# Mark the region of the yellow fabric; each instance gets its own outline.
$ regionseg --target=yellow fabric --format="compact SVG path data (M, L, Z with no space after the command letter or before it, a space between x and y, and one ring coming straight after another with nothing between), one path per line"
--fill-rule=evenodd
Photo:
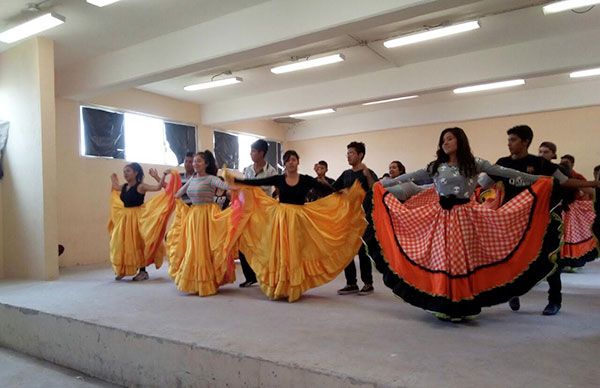
M234 215L232 208L221 211L217 203L187 206L181 200L177 200L175 220L172 225L167 238L167 250L170 264L169 273L179 290L188 293L197 293L202 296L216 295L219 285L235 282L235 273L234 256L231 247L233 233L235 229Z
M137 207L125 208L118 191L113 190L111 196L111 213L108 227L110 238L110 258L114 271L117 276L131 276L136 274L139 268L145 266L144 253L144 243L139 228L139 221L143 208Z
M334 279L349 263L357 253L362 243L361 237L367 225L362 204L365 193L357 182L351 189L341 193L337 193L304 205L281 204L276 200L268 196L259 188L242 186L242 194L245 215L240 223L240 249L257 275L262 291L271 299L287 298L289 302L295 301L307 290L324 284Z
M110 238L110 259L116 276L130 276L135 275L140 267L144 267L154 263L157 269L161 267L165 254L165 249L163 241L166 225L174 207L174 199L173 194L181 183L179 175L173 172L167 190L154 197L141 206L137 207L125 208L121 200L119 191L113 190L111 194L111 209L108 227Z

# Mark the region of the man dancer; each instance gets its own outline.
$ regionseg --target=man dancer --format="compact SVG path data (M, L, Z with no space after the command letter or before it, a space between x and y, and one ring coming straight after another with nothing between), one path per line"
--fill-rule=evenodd
M496 163L501 166L536 175L540 175L551 176L557 179L561 186L569 188L595 187L598 185L594 182L580 181L569 178L561 172L558 166L541 157L529 154L528 150L533 138L533 131L528 125L519 125L511 128L507 131L510 156L500 158ZM550 287L548 294L548 303L543 311L543 315L554 315L558 313L561 307L562 301L560 273L562 268L557 268L547 279ZM526 188L513 185L507 179L497 177L495 180L503 180L505 187L505 201L509 201ZM520 309L520 301L518 297L514 297L509 301L509 305L514 312Z
M250 154L253 164L243 169L244 179L254 179L265 178L276 175L278 174L277 170L266 161L265 157L268 151L268 143L264 140L260 139L251 144L251 150ZM256 275L248 263L242 252L239 252L239 257L245 279L245 281L239 284L239 287L245 288L251 286L257 282ZM267 195L272 196L272 186L261 186L261 188Z
M360 295L366 295L370 294L374 291L373 284L371 258L377 263L379 262L383 263L379 246L376 240L371 218L372 206L372 186L377 180L377 175L362 162L366 152L366 148L364 143L354 141L347 145L347 160L351 168L343 172L333 184L333 188L337 191L351 187L357 179L367 194L363 202L363 207L366 213L366 218L369 224L363 236L363 244L358 253L360 266L361 276L364 285L360 291L357 282L357 275L354 260L344 269L347 285L338 291L338 294L342 295L358 293Z

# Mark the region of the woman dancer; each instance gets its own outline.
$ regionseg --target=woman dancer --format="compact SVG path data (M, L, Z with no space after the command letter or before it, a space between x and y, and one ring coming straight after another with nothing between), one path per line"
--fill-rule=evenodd
M262 291L271 299L287 298L288 302L294 302L307 290L324 284L335 278L348 264L360 249L361 237L366 227L365 215L361 205L365 194L358 184L346 192L330 195L305 205L307 192L312 189L323 190L332 190L328 186L307 175L298 173L299 155L294 151L289 149L283 156L285 167L285 174L262 179L235 181L246 185L259 186L272 185L279 189L279 202L267 196L258 188L242 188L245 202L244 208L250 215L244 228L240 230L240 249L245 255L256 274Z
M126 183L121 186L115 172L111 176L112 185L111 208L111 214L108 228L110 236L110 258L117 280L121 280L123 277L135 275L133 281L146 281L149 277L145 267L153 263L158 269L162 264L164 253L163 239L167 221L174 207L173 194L179 181L178 175L173 174L164 193L153 198L144 206L144 199L147 192L160 191L170 170L165 171L161 179L155 169L150 169L149 173L159 182L153 186L144 182L144 173L142 167L137 163L130 163L123 168L123 175Z
M170 262L169 273L180 291L190 293L196 293L202 296L208 296L216 294L220 285L235 282L235 267L233 261L233 257L228 254L230 246L228 245L235 230L234 214L230 208L222 212L219 204L215 203L214 198L215 189L229 190L229 186L216 176L217 168L214 156L209 150L196 154L193 163L195 174L177 193L175 197L180 198L185 194L190 198L192 203L191 207L186 206L181 200L177 201L176 217L167 238L168 255Z
M374 218L376 234L390 268L396 276L389 276L385 282L395 293L409 303L435 313L438 318L459 321L464 317L478 314L482 307L505 302L513 296L526 292L553 269L553 265L543 253L543 239L549 220L549 204L552 181L491 164L472 155L466 134L459 128L447 128L440 134L437 157L426 169L397 177L396 181L402 182L433 177L435 190L428 190L413 197L403 204L385 190L380 183L374 186ZM497 210L477 205L471 198L480 172L511 178L515 184L525 185L537 180L533 186Z

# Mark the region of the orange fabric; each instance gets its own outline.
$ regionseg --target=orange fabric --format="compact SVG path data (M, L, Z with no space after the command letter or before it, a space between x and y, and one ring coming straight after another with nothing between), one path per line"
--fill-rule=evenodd
M408 284L430 295L446 297L454 301L467 300L487 290L509 283L522 274L537 257L542 247L544 234L550 219L549 207L552 184L552 178L541 178L531 187L537 196L537 201L531 218L531 222L522 242L509 260L499 264L481 268L470 274L462 277L450 277L445 273L428 271L412 263L407 258L398 247L390 218L385 207L383 197L386 190L379 184L374 186L374 205L373 217L377 236L386 260L389 264L391 269Z
M597 242L594 238L590 238L590 239L584 242L577 243L573 244L563 244L561 247L561 251L560 255L564 258L579 258L583 256L589 252L597 248Z
M362 243L361 237L366 229L367 224L362 206L365 193L357 181L349 190L331 195L303 205L284 204L266 195L260 188L243 186L239 199L244 202L242 219L244 227L239 229L239 237L240 248L256 275L261 289L266 296L273 300L286 298L290 302L297 301L306 290L325 284L338 276L354 257L359 250Z

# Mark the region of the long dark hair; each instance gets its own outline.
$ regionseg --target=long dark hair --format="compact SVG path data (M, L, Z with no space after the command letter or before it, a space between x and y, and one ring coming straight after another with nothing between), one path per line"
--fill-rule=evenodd
M478 174L475 163L475 159L471 151L468 139L463 129L456 127L444 129L440 135L438 145L438 149L436 153L437 158L428 165L427 170L432 177L436 174L440 164L449 162L449 156L444 151L442 147L445 134L449 132L455 136L457 140L457 149L456 153L460 174L466 177L472 177Z
M143 181L144 177L144 173L143 169L139 163L134 162L129 164L128 164L124 167L128 167L131 168L136 174L136 181L137 183L141 183Z
M203 158L206 165L206 173L210 175L214 175L216 176L218 169L217 167L215 158L211 151L207 150L198 153L197 155Z

